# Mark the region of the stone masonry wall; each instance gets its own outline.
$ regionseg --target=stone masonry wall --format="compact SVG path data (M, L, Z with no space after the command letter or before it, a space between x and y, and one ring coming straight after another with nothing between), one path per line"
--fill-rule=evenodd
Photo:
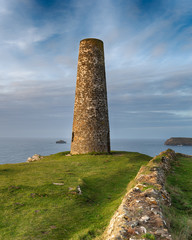
M103 239L108 240L120 240L127 239L131 240L138 239L143 240L145 239L143 235L147 233L151 234L156 240L172 240L172 238L168 231L167 225L163 215L161 206L165 204L166 205L172 205L168 194L165 188L165 177L166 173L170 170L170 163L175 160L176 156L175 151L168 149L152 159L146 166L142 166L134 180L130 183L128 188L130 189L124 197L122 202L118 209L112 218L109 225L104 234Z
M71 154L79 154L93 152L110 152L109 122L108 118L108 114L107 93L106 86L105 69L104 56L103 41L96 39L85 39L80 42L78 64L77 75L76 90L74 112L73 125L71 147Z

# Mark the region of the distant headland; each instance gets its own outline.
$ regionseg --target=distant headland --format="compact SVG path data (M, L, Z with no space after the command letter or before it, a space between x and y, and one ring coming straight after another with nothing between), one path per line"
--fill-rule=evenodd
M188 146L192 146L192 138L177 137L173 137L165 141L164 145L179 146L177 145Z

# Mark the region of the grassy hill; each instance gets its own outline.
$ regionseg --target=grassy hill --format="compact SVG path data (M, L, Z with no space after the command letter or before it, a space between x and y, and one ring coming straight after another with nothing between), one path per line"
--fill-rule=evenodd
M166 187L171 196L172 206L164 209L165 214L168 220L168 223L170 227L170 231L174 240L192 240L192 158L188 158L184 157L180 154L177 154L177 161L173 163L172 169L170 174L168 175L167 180Z
M0 240L41 240L46 239L55 240L68 239L78 240L99 239L114 212L120 204L122 198L126 191L127 184L135 177L141 165L147 164L151 157L139 153L123 152L115 152L109 155L91 155L65 156L68 152L64 152L48 156L38 162L14 164L0 165ZM78 185L83 193L78 193ZM54 185L54 183L64 185Z

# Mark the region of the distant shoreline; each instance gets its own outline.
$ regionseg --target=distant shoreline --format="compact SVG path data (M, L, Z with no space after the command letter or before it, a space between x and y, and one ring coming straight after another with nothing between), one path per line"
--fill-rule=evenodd
M58 139L54 138L14 138L8 137L10 138L4 138L0 137L0 164L19 163L26 162L28 158L35 154L39 154L42 156L46 156L60 152L70 151L70 147L71 141L66 138L67 144L57 144L54 142ZM167 149L169 146L164 145L165 139L154 139L156 138L150 139L117 139L111 138L111 149L118 151L137 152L148 155L152 157ZM188 155L192 154L192 146L173 146L169 148L171 148L176 152L180 152Z

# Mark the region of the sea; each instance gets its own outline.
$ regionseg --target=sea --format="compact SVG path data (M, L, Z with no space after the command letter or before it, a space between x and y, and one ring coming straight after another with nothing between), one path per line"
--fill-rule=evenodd
M32 156L35 154L39 154L43 156L54 154L59 152L70 151L70 139L63 139L68 143L64 144L55 144L58 139L52 138L0 138L0 164L6 164L26 162L27 158ZM120 151L137 152L142 153L148 155L152 157L159 154L160 152L169 148L173 149L174 151L190 155L192 155L192 146L165 146L164 143L166 139L111 139L111 149Z

